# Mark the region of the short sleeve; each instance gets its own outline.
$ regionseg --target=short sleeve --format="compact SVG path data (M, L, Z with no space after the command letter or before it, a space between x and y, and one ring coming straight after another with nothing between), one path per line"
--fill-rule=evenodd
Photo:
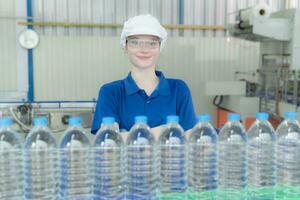
M192 97L189 89L187 85L184 81L179 81L178 84L178 89L177 100L178 98L177 105L177 112L179 116L180 121L179 122L185 131L191 129L197 123L197 119L193 104Z
M118 97L117 92L111 87L107 87L109 86L105 85L101 87L101 88L98 95L98 98L94 115L91 131L91 133L96 134L101 125L102 119L104 117L113 117L115 118L117 123L121 122L120 121L118 113L118 105L117 101Z

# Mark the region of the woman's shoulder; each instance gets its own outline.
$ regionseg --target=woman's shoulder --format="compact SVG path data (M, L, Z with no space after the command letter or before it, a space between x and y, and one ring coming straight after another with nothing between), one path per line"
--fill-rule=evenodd
M188 86L185 81L184 81L180 79L169 78L166 80L168 80L171 91L172 90L176 89L177 90L184 90L188 89Z
M118 80L110 82L109 82L102 85L101 86L99 92L110 93L117 93L122 92L123 88L124 90L124 85L123 80Z

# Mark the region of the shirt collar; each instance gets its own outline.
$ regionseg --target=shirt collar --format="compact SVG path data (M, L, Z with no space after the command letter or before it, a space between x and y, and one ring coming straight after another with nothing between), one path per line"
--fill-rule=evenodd
M169 95L170 93L169 83L168 83L167 79L166 79L161 71L155 71L156 75L158 76L160 80L158 85L156 89L157 93L161 95ZM132 79L131 73L130 71L128 75L124 80L126 93L127 95L131 95L135 93L136 93L141 90L137 85L133 78Z

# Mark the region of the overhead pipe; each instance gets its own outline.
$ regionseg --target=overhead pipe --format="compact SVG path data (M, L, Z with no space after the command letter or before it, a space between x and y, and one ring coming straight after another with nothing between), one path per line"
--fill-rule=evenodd
M58 22L18 22L18 25L28 26L32 26L51 27L58 27L56 26L65 27L91 27L110 28L119 28L123 26L123 24L104 24L84 23L76 23ZM170 29L183 29L202 30L225 30L225 28L224 26L214 25L163 25L165 28Z

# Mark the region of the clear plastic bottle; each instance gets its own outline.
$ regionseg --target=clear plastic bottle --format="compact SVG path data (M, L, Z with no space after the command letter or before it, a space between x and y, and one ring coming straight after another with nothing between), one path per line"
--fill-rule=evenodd
M281 199L300 199L300 126L298 120L297 122L298 113L294 112L286 112L284 115L285 119L279 126L276 131L277 135L276 149L277 153L277 185L276 198Z
M218 136L214 128L210 123L210 115L199 115L198 118L198 122L192 130L192 134L189 138L189 183L191 194L194 194L195 198L193 199L197 199L210 200L215 199L215 190L217 187L217 142Z
M81 124L83 120L79 117L70 117L68 121L69 125L62 138L60 144L60 177L59 192L61 200L88 200L92 199L92 166L93 164L91 160L90 151L90 143L83 128Z
M1 119L0 120L0 186L1 184L0 191L0 199L11 200L18 200L23 198L23 180L22 175L23 177L22 150L22 144L21 139L18 133L11 127L13 123L11 118L6 117Z
M24 146L25 183L24 185L25 189L24 194L26 200L57 200L57 152L55 139L51 131L47 126L48 122L47 118L43 117L39 117L34 119L34 127L26 138Z
M179 120L179 116L167 116L167 123L160 134L158 147L159 149L159 155L160 171L159 184L158 191L159 189L159 194L163 199L169 197L172 199L186 199L186 192L188 184L187 181L187 161L186 141L184 131L180 125L178 124Z
M276 166L275 153L275 147L276 137L275 132L272 126L268 121L269 115L265 113L260 112L256 114L256 121L252 125L248 131L248 195L248 199L255 200L271 200L275 198L275 189L274 187L276 183L275 164Z
M156 199L157 171L157 166L155 158L156 155L155 150L155 140L153 136L147 123L147 116L135 116L135 125L131 129L129 135L127 139L126 154L127 159L126 168L127 195L127 199L134 200L151 200Z
M228 200L242 200L246 199L247 173L247 137L244 129L240 121L240 114L230 113L228 116L228 121L222 128L219 134L218 141L218 184L217 199Z
M94 198L97 200L115 200L124 198L124 165L122 161L123 159L123 149L124 145L118 129L116 129L115 122L115 118L111 117L103 117L102 122L101 129L97 133L94 146L95 177L94 184Z

